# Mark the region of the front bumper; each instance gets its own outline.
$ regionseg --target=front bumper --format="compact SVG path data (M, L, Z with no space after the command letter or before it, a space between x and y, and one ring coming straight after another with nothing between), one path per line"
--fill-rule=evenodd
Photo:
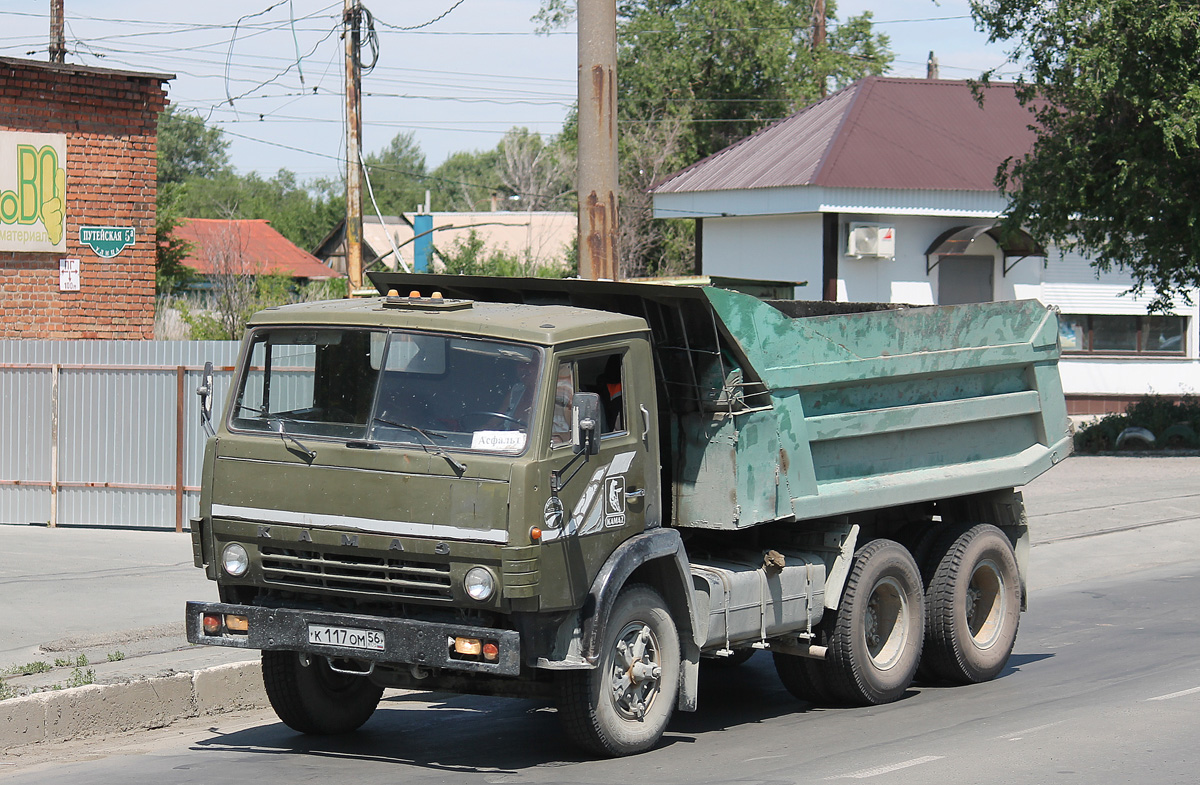
M186 610L186 637L190 643L264 650L290 650L324 656L382 663L412 665L459 671L514 676L520 672L520 634L515 631L363 615L189 601ZM380 650L354 648L309 642L309 624L335 626L378 631L384 634L384 648ZM456 636L497 642L499 654L495 662L453 657L453 640ZM237 615L248 618L248 631L240 633L224 630L215 636L204 632L202 620L205 614Z

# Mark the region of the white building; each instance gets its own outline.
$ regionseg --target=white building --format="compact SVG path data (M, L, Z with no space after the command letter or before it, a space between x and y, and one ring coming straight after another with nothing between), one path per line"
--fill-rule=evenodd
M1017 103L1012 85L993 85L984 90L982 107L964 81L869 78L857 83L663 180L652 189L656 217L697 219L698 257L705 275L808 282L796 291L799 298L926 304L944 304L1034 298L1061 310L1062 379L1072 415L1121 411L1127 403L1148 392L1175 395L1200 391L1200 322L1197 305L1179 307L1173 316L1147 316L1146 302L1124 294L1133 281L1121 270L1098 275L1085 258L1041 247L1027 235L1003 239L994 227L1007 202L993 183L998 164L1007 157L1020 155L1032 147L1031 115Z

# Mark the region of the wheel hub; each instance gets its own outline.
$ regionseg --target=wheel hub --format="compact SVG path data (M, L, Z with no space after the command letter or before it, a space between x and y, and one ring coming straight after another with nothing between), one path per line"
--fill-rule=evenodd
M1001 637L1004 616L1007 610L1007 592L1000 568L996 563L990 560L983 560L977 565L972 573L965 594L966 627L975 645L981 649L990 648Z
M615 708L619 713L628 718L642 720L658 692L662 669L659 660L659 648L658 643L649 627L639 622L633 622L623 629L615 644L611 680L611 694Z
M909 615L910 611L902 588L892 576L883 577L874 587L865 607L863 617L863 632L867 655L878 670L888 670L902 660L908 637Z

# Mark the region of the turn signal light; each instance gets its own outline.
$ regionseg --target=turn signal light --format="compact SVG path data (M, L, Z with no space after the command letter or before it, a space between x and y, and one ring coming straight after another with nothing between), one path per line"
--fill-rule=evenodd
M454 643L456 653L466 655L479 655L481 652L481 640L473 638L456 637Z
M220 633L223 627L222 617L218 614L203 614L202 624L204 633L208 635L216 635Z
M248 632L248 618L243 615L237 615L229 614L224 617L225 626L229 631L236 632Z
M492 661L496 661L498 658L498 647L495 643L489 642L482 645L482 654L485 660Z
M538 527L535 526L530 528L529 534L531 541L536 543L541 540L542 534L542 530Z

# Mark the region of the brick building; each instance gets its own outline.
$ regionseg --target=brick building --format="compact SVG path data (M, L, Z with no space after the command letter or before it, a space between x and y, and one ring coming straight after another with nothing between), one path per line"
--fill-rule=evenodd
M166 102L164 83L174 75L130 72L0 57L0 338L61 339L150 339L153 333L155 278L156 121Z

